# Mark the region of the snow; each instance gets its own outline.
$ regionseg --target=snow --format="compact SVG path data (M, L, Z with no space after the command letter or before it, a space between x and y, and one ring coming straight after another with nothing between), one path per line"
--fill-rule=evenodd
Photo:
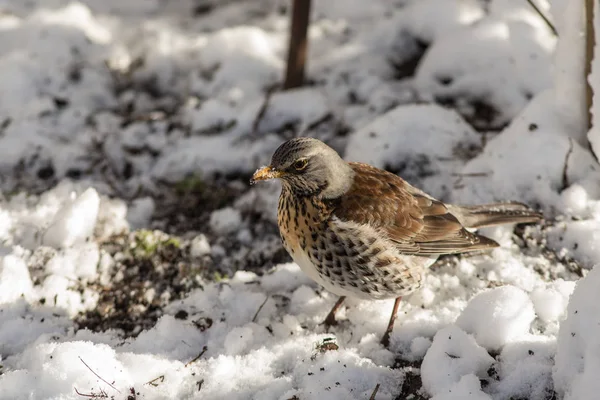
M571 294L575 286L574 282L559 279L543 287L539 287L533 290L530 296L534 306L536 314L540 320L547 323L552 322L558 322L563 316Z
M592 127L587 133L587 137L593 150L597 156L600 151L600 130L599 126L600 110L600 102L597 101L600 87L600 58L594 57L592 62L590 75L588 77L588 81L593 91L593 102L591 110L592 118ZM594 35L595 45L593 50L595 55L600 54L600 31L595 28ZM593 11L594 13L594 28L600 26L600 11L596 4Z
M190 253L192 257L198 257L198 258L211 253L211 249L210 244L207 238L204 234L200 234L193 239L191 243Z
M28 268L24 261L16 255L9 254L2 257L0 270L1 272L1 292L0 303L10 303L18 299L22 296L31 294L33 287Z
M498 381L492 382L490 391L501 398L514 398L525 397L533 399L546 399L552 390L552 376L553 356L556 350L554 340L542 335L529 335L516 342L506 345L499 356L501 361L498 372Z
M430 394L434 396L448 390L466 376L470 374L483 376L494 361L485 349L478 345L473 337L453 324L438 331L435 336L432 344L424 358L421 368L421 373L424 389Z
M600 277L600 268L594 268L583 279L578 282L572 295L567 310L567 317L561 325L557 339L556 362L553 371L553 378L556 391L566 399L582 399L595 397L599 388L597 376L600 360L598 356L598 317L599 313L598 292L598 284Z
M222 235L232 232L240 226L241 222L241 215L240 211L231 207L221 209L217 210L212 213L210 219L209 224L212 230L216 233Z
M497 6L505 2L497 1L490 4L490 13L475 24L447 31L434 42L417 69L415 82L420 92L428 99L435 99L442 103L455 100L458 109L477 124L471 99L486 103L498 111L492 115L490 123L494 127L501 127L517 115L533 95L550 86L551 80L550 70L546 67L550 62L550 56L556 39L538 26L538 19L532 16L526 4L513 5L508 12ZM519 11L526 15L520 17Z
M431 397L432 400L488 400L492 398L483 392L481 390L479 379L474 374L469 374L463 376L458 383L454 384L451 388L444 392Z
M598 154L598 103L593 106L593 128L588 132L584 124L581 1L535 1L560 31L556 38L527 2L516 0L313 1L306 87L280 91L287 49L290 4L279 0L255 0L246 2L51 0L6 0L0 13L0 264L0 399L79 399L83 397L158 399L176 398L289 400L294 399L369 399L378 385L376 400L422 397L436 399L590 399L597 393L600 370L598 331L600 269L600 167L589 146ZM481 231L502 245L488 253L439 259L417 292L403 299L388 349L379 344L394 301L362 301L348 297L338 314L339 324L326 331L321 323L337 297L317 286L282 250L275 224L280 184L247 186L249 177L285 139L303 135L324 139L348 160L367 162L391 170L441 200L470 204L503 200L522 201L545 212L542 224L488 228ZM598 56L590 80L598 98Z
M556 108L561 120L566 126L566 131L580 143L584 143L587 128L585 122L587 118L585 99L586 84L584 79L577 78L585 75L585 58L586 40L584 27L585 9L585 2L578 0L567 2L553 2L551 10L559 36L565 39L558 41L554 57L555 61L555 79L556 83L554 93Z
M149 224L156 207L154 200L150 197L141 197L133 200L130 205L127 209L127 213L126 218L129 225L132 229L137 229L145 227Z
M592 267L597 261L600 254L600 221L596 220L587 220L585 221L571 221L558 224L549 234L549 245L554 248L560 251L568 251L568 249L578 250L577 259L585 266Z
M92 187L58 211L47 230L43 233L43 244L58 248L66 248L82 242L91 237L95 227L98 214L100 199L96 191Z
M371 123L351 135L345 156L347 160L368 163L377 167L396 170L408 180L416 176L435 176L435 184L423 183L422 187L440 191L440 182L452 179L452 173L458 172L465 163L455 155L463 149L466 153L470 148L479 146L481 142L476 132L455 112L436 105L401 105L377 118ZM438 145L434 147L430 146L434 141ZM442 190L448 188L442 183ZM443 196L444 192L433 195Z
M510 199L518 197L523 201L540 205L548 211L554 207L558 207L560 202L559 191L572 183L584 184L587 178L597 173L598 166L592 155L582 146L564 134L564 130L553 103L552 92L545 91L536 96L502 133L490 140L483 152L468 162L461 172L464 176L463 185L454 193L455 201L462 202L487 202L497 199ZM507 153L515 155L509 161L505 158ZM531 154L544 154L544 157L531 157Z
M534 307L527 293L520 289L513 286L504 286L479 293L471 299L457 320L457 325L466 331L473 334L478 344L489 350L498 350L508 343L518 339L528 332L535 317Z

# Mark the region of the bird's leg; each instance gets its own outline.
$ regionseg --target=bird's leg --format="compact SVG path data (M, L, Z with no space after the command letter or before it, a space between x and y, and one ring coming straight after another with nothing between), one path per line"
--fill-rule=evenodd
M395 300L391 316L390 317L387 328L380 342L383 346L387 348L389 344L389 340L391 333L392 333L398 310L402 297L399 297L395 299Z
M345 299L345 296L341 296L334 305L333 307L325 319L322 324L325 325L326 331L330 326L334 326L337 325L337 320L336 322L335 315L337 311L338 311Z

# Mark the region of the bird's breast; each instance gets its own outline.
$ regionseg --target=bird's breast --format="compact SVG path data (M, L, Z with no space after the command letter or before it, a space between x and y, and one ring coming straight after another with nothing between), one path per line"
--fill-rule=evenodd
M300 251L305 252L311 246L323 224L319 209L313 203L309 198L298 197L289 192L284 190L280 195L278 209L278 223L283 244L288 253L294 258L294 253Z

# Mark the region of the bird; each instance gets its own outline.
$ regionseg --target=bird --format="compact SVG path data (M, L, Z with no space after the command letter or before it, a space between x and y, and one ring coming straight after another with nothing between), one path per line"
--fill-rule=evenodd
M249 184L278 178L282 184L278 203L277 220L283 247L306 275L330 292L340 297L323 322L328 327L336 324L335 315L346 297L370 300L395 299L389 322L379 343L388 348L401 299L419 289L430 266L442 255L488 250L500 246L496 241L471 231L475 228L504 224L531 223L542 220L542 214L519 202L507 202L471 206L447 204L432 197L395 174L364 163L346 161L333 149L317 138L299 137L284 142L273 153L270 164L255 171Z

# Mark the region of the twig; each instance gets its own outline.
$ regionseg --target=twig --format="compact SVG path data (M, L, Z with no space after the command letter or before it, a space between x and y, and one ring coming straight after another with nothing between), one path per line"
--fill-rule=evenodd
M162 375L155 378L145 383L146 384L151 385L155 387L157 387L159 383L165 382L164 381L165 377L166 376ZM156 383L156 381L161 381L158 383Z
M93 398L95 399L100 398L108 398L108 395L104 390L100 389L100 394L91 393L87 394L87 393L80 393L76 387L74 387L75 392L80 396L82 397Z
M268 300L269 299L269 295L268 297L267 295L265 299L259 307L254 316L252 320L252 322L255 322L258 316L258 315Z
M489 176L489 173L487 172L476 172L472 173L451 173L451 176L464 177L485 177Z
M562 177L562 187L561 191L565 189L569 186L568 171L568 165L570 157L573 151L573 139L569 137L569 148L567 154L566 152L564 163Z
M381 384L377 383L369 399L370 400L375 400L375 397L379 389L380 385Z
M264 100L253 122L252 129L252 134L255 135L258 133L258 129L265 115L269 105L271 97L277 88L275 85L267 89Z
M119 390L110 383L100 376L94 371L91 368L79 355L79 358L84 365L96 376L101 380L108 385L113 389L119 393L121 393Z
M558 33L556 29L552 23L537 6L533 1L534 0L526 0L530 5L536 12L545 22L555 36L558 36Z
M205 345L200 353L192 360L185 364L185 367L187 367L192 364L194 363L204 355L207 350L207 346Z
M318 127L322 124L330 121L334 118L332 113L327 113L320 118L312 122L308 125L305 128L298 136L302 136L308 132Z

